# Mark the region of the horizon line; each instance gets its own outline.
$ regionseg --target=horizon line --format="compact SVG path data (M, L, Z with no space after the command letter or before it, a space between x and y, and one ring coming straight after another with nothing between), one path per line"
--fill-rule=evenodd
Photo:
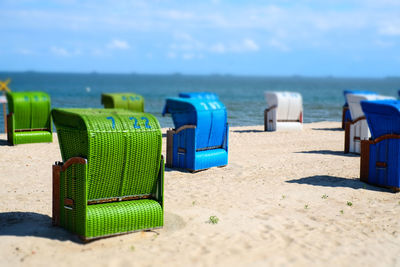
M54 74L77 75L128 75L159 76L226 76L243 77L266 78L329 78L336 79L334 78L343 79L400 79L400 75L396 76L391 75L383 76L375 76L371 77L363 76L339 76L329 74L325 75L315 75L293 74L280 75L256 74L243 74L221 73L210 73L206 74L194 73L170 72L161 73L135 72L120 72L84 71L80 72L68 71L45 71L31 70L17 71L13 70L9 71L5 70L0 70L0 74L8 73L19 74L29 73L40 74Z

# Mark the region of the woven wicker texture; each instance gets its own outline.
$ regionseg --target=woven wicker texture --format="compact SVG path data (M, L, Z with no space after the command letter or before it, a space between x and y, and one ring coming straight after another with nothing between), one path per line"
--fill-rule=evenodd
M92 237L110 235L116 233L121 233L128 232L140 229L157 228L163 226L163 214L161 205L157 201L144 199L145 200L139 200L118 202L90 205L87 208L87 236Z
M140 230L158 228L163 226L163 179L164 167L161 152L162 136L160 126L156 118L149 114L132 112L127 110L109 109L54 109L52 113L57 130L62 157L64 161L75 157L86 158L86 165L81 162L72 164L60 173L59 211L60 225L77 234L86 240Z
M106 108L110 108L127 109L132 111L143 112L144 112L144 98L140 95L132 93L109 93L105 94L102 94L101 98L101 102L104 106Z
M54 109L52 113L58 134L62 156L64 161L72 157L82 157L88 159L88 200L96 200L116 197L148 195L152 192L156 184L160 166L162 137L159 123L155 117L146 113L134 113L126 110L96 109Z
M46 142L52 142L52 129L50 115L51 103L48 94L41 92L11 92L7 94L9 115L8 120L8 139L10 143L15 144Z

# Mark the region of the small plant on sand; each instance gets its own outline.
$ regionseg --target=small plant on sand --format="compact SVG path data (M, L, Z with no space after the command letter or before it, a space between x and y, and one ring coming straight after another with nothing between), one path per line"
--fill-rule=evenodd
M304 206L304 209L308 209L309 207L308 203L307 205L306 203Z
M130 248L131 251L134 251L135 249L134 245L133 247L132 245Z
M196 201L193 201L192 203L193 207L196 203Z
M321 198L323 199L327 199L328 197L328 195L324 194L324 196L323 194Z
M344 214L344 211L342 210L339 211L341 212L339 213Z
M208 223L213 224L217 224L219 220L220 219L216 216L210 216L209 219Z
M347 202L347 206L352 206L353 205L352 202L348 201Z
M287 197L284 195L282 195L282 199L285 199Z

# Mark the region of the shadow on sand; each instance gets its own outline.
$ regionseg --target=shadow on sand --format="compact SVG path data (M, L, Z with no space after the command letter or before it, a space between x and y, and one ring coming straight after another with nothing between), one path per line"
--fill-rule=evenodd
M364 189L373 191L386 192L391 192L390 189L382 188L373 186L360 181L359 179L355 179L338 177L326 175L316 175L314 176L306 177L298 179L288 180L287 183L306 184L315 186L330 187L339 187L357 189Z
M293 153L298 153L315 154L332 155L340 156L353 157L358 157L361 155L350 153L345 153L342 151L323 150L311 150L309 151L303 151L295 152Z
M327 131L345 131L341 128L312 128L312 130Z
M235 130L232 132L241 133L257 133L264 132L266 131L260 130Z
M0 139L0 146L11 146L8 142L7 140Z
M22 237L29 236L46 238L55 240L66 241L68 240L77 243L82 243L80 239L76 236L68 232L60 227L56 227L52 225L52 221L49 216L33 212L4 212L0 214L0 236L18 236Z

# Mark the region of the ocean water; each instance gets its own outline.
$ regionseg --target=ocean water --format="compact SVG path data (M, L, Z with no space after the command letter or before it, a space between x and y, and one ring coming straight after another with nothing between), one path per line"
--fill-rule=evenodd
M217 93L221 101L226 105L228 112L228 121L231 126L250 125L263 125L263 111L266 107L266 102L264 98L264 91L268 90L285 91L296 91L302 93L304 108L304 122L329 121L341 121L342 104L344 103L343 90L350 89L370 90L397 97L397 92L400 88L400 77L392 77L379 79L318 77L319 78L292 76L294 77L262 77L219 75L198 76L194 75L179 75L107 74L92 73L88 74L21 72L0 72L0 81L10 77L12 80L9 86L13 91L44 91L51 95L52 107L83 107L102 108L101 101L101 92L133 92L143 95L145 99L145 111L154 114L159 120L162 127L173 127L171 117L162 117L161 114L166 97L177 96L179 92L200 91L208 91ZM0 131L5 131L2 113L0 119Z

